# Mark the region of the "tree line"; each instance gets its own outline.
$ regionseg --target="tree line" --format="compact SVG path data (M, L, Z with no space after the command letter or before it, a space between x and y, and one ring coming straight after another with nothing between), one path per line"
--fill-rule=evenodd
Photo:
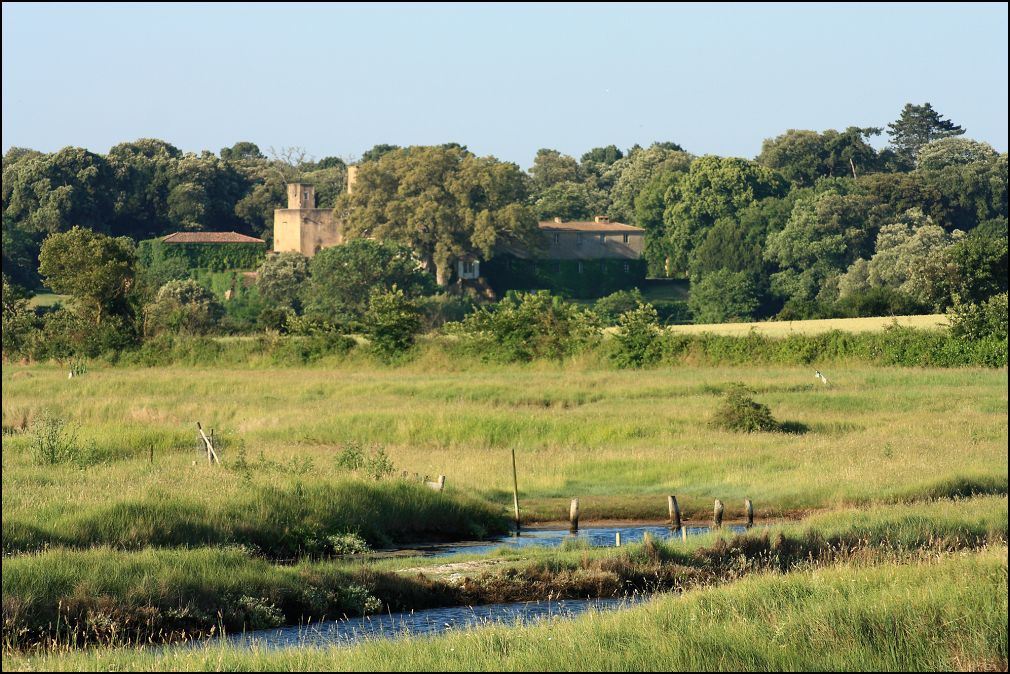
M336 208L345 219L349 238L375 237L408 251L443 286L451 279L453 261L469 255L485 259L504 243L536 247L539 219L580 220L599 214L646 229L646 256L652 276L690 279L695 322L914 313L979 302L1007 290L1007 155L973 139L927 104L906 106L886 130L891 144L879 152L869 142L883 127L816 131L791 130L765 141L756 159L691 154L672 141L620 150L615 145L593 148L577 159L552 149L539 149L528 172L493 157L478 157L457 142L431 147L378 145L360 157L354 194L346 194L347 162L333 156L316 161L298 148L264 152L252 142L239 142L216 153L185 153L167 142L147 138L115 146L105 156L74 147L50 153L12 147L3 157L3 239L4 301L53 277L41 253L47 236L77 232L63 245L68 258L91 245L99 256L127 250L134 242L181 230L233 230L271 240L273 210L286 202L285 184L296 179L315 184L319 207ZM162 284L181 280L182 271L140 267L133 287L105 287L98 278L78 280L98 315L125 315L125 298L143 287L145 302L154 301ZM324 318L327 294L304 287L284 311ZM89 231L115 243L85 240ZM359 305L372 288L360 288Z

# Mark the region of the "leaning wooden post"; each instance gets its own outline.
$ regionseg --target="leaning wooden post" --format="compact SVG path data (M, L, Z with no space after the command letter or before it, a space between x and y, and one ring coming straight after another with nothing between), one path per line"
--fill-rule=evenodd
M520 519L518 495L517 477L516 468L515 451L512 447L512 466L513 480L514 512L516 531L517 535L520 531Z
M668 507L671 525L671 528L675 531L681 529L681 515L679 505L675 495L668 495Z
M754 513L753 504L750 498L745 500L746 522L746 527L751 528L754 523Z
M615 541L615 547L620 547L621 545L621 534L618 530L618 532L616 532Z
M720 499L716 499L714 506L714 528L721 528L722 522L724 511L724 506Z
M199 421L197 423L198 430L206 446L208 457L208 461L210 464L219 463L219 460L213 446L211 441L204 432Z
M579 498L572 498L570 506L570 532L575 534L578 530L579 522Z

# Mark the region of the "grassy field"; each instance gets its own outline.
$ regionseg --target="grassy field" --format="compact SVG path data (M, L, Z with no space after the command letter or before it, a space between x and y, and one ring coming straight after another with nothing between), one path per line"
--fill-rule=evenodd
M98 509L170 498L184 500L198 511L212 512L261 488L325 485L347 475L335 464L346 442L382 445L397 471L447 477L447 492L481 496L506 507L511 501L510 449L516 448L521 502L528 517L561 518L568 498L582 497L584 520L632 516L660 519L666 515L665 494L678 494L689 518L705 517L715 497L728 502L731 517L745 497L752 498L761 517L846 505L979 492L1005 493L1007 484L1007 371L852 368L825 372L833 384L821 386L808 368L679 368L634 372L565 369L559 366L504 367L437 373L415 368L282 369L272 370L96 368L72 381L56 367L4 367L3 426L29 425L46 409L78 425L78 444L88 448L89 465L39 466L32 460L30 431L5 436L3 456L4 535L16 522L68 529ZM707 427L722 388L737 379L753 386L778 419L808 425L806 434L734 434ZM224 470L207 468L197 447L195 421L215 430L223 442ZM229 470L242 460L250 470Z
M771 337L783 337L793 334L818 334L838 330L848 332L876 332L894 325L910 328L925 329L941 328L947 325L947 318L944 314L929 315L828 319L793 321L768 321L745 323L678 325L667 327L671 332L690 334L709 333L734 336L747 335L752 329L759 334Z
M498 557L466 597L446 588L433 571L426 582L402 580L418 561L319 562L330 537L352 531L373 544L424 538L469 538L502 529L511 503L511 452L516 449L522 512L526 521L563 518L570 498L580 496L583 523L610 518L664 519L667 494L677 494L688 522L708 520L714 497L726 502L728 519L741 516L743 498L754 499L760 524L776 517L805 559L818 560L822 550L874 549L864 568L832 552L813 569L792 568L788 577L762 576L769 540L752 544L762 562L718 576L749 554L703 537L647 568L668 587L694 587L716 579L722 587L696 591L683 601L665 598L633 612L514 632L501 651L487 650L505 631L482 631L435 641L366 645L335 665L333 652L240 655L218 650L156 655L110 651L35 659L4 650L4 668L357 667L370 659L403 669L430 668L439 643L459 654L439 665L451 668L648 668L951 667L1006 666L1006 589L1007 483L1007 374L1005 369L939 369L838 366L825 372L832 385L819 384L810 367L666 367L643 371L615 371L584 356L565 363L500 366L422 358L391 368L356 359L274 369L207 367L142 368L96 364L72 380L57 366L7 364L3 369L3 477L4 625L29 624L42 631L58 607L77 607L84 622L105 615L137 630L145 610L171 612L170 629L205 629L217 606L227 624L294 619L309 610L348 611L370 597L384 605L406 608L509 597L501 569L576 593L648 576L639 566L615 567L608 551L531 551ZM779 420L806 426L803 434L738 434L714 430L707 424L723 391L732 381L746 382ZM65 419L71 459L55 465L40 465L36 454L43 418ZM521 645L548 632L601 646L585 664ZM392 474L378 482L341 464L350 451L377 458L380 446ZM893 608L888 641L852 650L853 638L885 616L884 605ZM198 448L195 421L216 430L223 465L211 468ZM755 634L789 634L817 620L838 628L770 647ZM723 638L736 604L756 607L729 643ZM447 475L446 492L436 493L415 482L414 475ZM689 625L719 631L719 643L693 628L668 644L660 637ZM935 625L953 620L949 639L934 639ZM835 619L849 605L857 606L851 622ZM1003 641L991 630L1002 609ZM929 595L929 586L947 580L953 586ZM758 610L767 603L784 617ZM300 557L293 567L275 561ZM723 585L741 572L747 580Z

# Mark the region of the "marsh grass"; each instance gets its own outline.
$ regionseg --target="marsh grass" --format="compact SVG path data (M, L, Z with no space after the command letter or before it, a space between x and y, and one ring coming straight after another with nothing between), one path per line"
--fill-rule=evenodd
M614 613L593 613L571 621L553 620L527 627L507 626L486 627L430 638L379 640L352 648L266 650L214 644L203 648L158 650L109 649L29 655L5 654L5 669L73 670L96 669L148 671L174 670L353 671L712 671L815 671L1006 670L1007 660L1007 550L1005 545L967 554L869 566L858 562L781 574L757 574L728 585L693 590L679 597L660 597L637 607Z

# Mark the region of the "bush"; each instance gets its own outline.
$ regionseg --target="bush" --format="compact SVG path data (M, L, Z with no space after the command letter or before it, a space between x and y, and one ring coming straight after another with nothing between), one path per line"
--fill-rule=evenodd
M78 446L76 428L69 425L65 419L46 412L35 418L30 428L31 453L36 463L43 465L55 465L74 461L82 457Z
M405 297L404 292L394 285L392 290L377 289L372 291L364 318L365 333L370 341L372 350L384 359L389 359L410 349L420 328L420 316L416 305Z
M209 332L225 313L224 307L217 301L212 292L193 280L177 280L168 282L159 290L155 301L145 308L145 335L153 335L162 332L182 333L198 335Z
M1006 340L1008 336L1008 293L1004 292L977 304L963 304L955 298L955 304L948 312L951 334L957 338L975 340L990 338Z
M752 396L755 392L741 383L737 382L730 385L710 423L714 428L738 432L772 432L782 430L782 425L773 418L768 406L754 401Z
M463 322L446 325L447 332L461 338L464 349L471 351L485 360L497 360L506 362L529 361L539 358L560 360L597 343L600 335L594 316L542 290L536 293L510 293L496 305L483 308L468 316Z
M639 304L637 308L627 311L620 316L618 330L614 337L614 349L611 353L611 358L620 368L638 368L655 364L662 357L662 347L656 310L650 304Z
M596 301L593 308L596 314L604 325L616 325L621 315L634 310L644 303L644 299L639 288L618 291Z

